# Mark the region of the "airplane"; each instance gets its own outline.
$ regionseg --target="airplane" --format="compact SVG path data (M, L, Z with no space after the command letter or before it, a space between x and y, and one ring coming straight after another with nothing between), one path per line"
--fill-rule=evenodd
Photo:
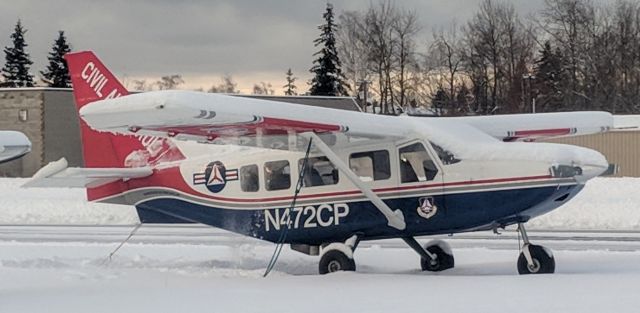
M3 163L18 159L31 151L31 143L29 139L23 133L16 131L0 131L0 163Z
M356 270L354 253L360 241L400 238L419 255L422 271L442 271L455 267L454 257L448 244L440 239L421 245L416 237L500 229L516 224L523 243L516 265L520 274L542 274L555 272L555 260L550 249L530 243L524 226L529 220L558 208L575 196L588 180L600 175L609 167L607 160L597 151L575 146L527 141L545 138L605 132L613 127L613 116L605 112L584 112L432 118L404 116L386 116L184 90L157 91L130 94L91 51L66 54L80 120L85 168L69 168L64 159L48 164L35 175L24 187L86 187L88 201L134 205L142 223L200 223L281 245L288 244L294 251L319 256L319 274Z

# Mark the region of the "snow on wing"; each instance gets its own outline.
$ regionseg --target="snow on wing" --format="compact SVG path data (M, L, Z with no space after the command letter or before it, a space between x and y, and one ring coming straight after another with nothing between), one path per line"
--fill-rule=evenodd
M480 116L472 116L445 118L452 121L463 122L480 130L497 139L504 141L530 141L547 138L583 135L605 132L614 127L614 118L610 113L604 112L595 112L585 111L583 112L570 112L502 115Z
M388 116L366 115L361 113L264 100L186 91L157 91L98 101L83 107L80 111L80 115L93 129L124 134L139 134L199 141L216 139L222 137L252 136L259 134L266 136L305 132L326 133L340 133L357 136L385 138L394 137L405 137L411 130L393 117Z

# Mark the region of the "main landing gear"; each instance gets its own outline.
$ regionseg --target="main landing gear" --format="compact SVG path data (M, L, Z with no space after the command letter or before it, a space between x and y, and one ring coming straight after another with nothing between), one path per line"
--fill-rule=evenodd
M555 269L555 260L551 251L545 247L531 244L525 229L524 224L520 223L518 226L518 231L524 242L517 262L517 266L519 274L545 274L554 273ZM340 271L356 271L356 266L353 255L359 241L358 236L355 235L343 243L332 243L322 247L320 251L319 274L325 274ZM421 258L420 262L422 271L438 272L453 268L455 264L453 255L448 244L441 240L433 240L422 247L413 237L404 237L403 240L415 251L419 254ZM305 252L305 253L318 255L316 248L316 253Z
M359 241L357 236L354 235L343 243L338 242L329 244L321 248L319 267L319 274L326 274L341 271L356 271L356 265L353 257L353 253Z
M332 243L325 246L321 249L319 267L319 274L326 274L341 271L356 271L356 265L353 257L353 253L358 243L358 236L354 236L343 243ZM439 240L434 240L428 243L423 247L412 237L404 237L403 240L415 251L421 256L421 267L423 271L429 271L434 272L443 271L454 267L454 259L450 247L446 242Z
M524 225L521 222L518 226L518 231L523 239L524 244L523 244L520 255L517 262L517 266L519 274L545 274L554 273L555 269L555 260L551 251L543 246L535 245L530 244Z
M453 255L450 246L445 242L441 240L432 240L423 247L412 237L402 238L409 246L421 256L421 269L424 271L438 272L453 268L455 264Z

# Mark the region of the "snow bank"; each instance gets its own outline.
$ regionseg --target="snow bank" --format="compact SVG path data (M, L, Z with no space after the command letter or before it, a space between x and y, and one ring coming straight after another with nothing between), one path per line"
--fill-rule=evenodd
M28 224L121 225L137 224L138 220L134 207L128 206L91 203L86 202L84 190L62 188L42 189L38 188L24 189L19 187L26 179L0 178L0 224ZM564 206L544 216L539 217L530 222L529 229L583 230L640 230L640 178L597 178L588 182L584 190Z
M530 224L530 228L546 229L589 230L640 230L640 178L606 178L600 177L589 181L583 190L573 199L563 206L548 214L534 219Z
M93 225L108 224L112 225L125 224L134 224L139 222L135 209L131 206L104 204L87 202L84 188L19 188L28 179L16 178L0 178L0 224L72 224L79 225L86 224Z

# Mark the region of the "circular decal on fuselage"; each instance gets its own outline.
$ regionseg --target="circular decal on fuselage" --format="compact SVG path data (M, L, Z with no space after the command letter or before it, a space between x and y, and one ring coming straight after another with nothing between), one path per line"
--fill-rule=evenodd
M209 191L213 193L217 193L223 190L226 185L226 169L223 163L219 161L215 161L208 164L205 170L204 177L206 182L205 186Z

